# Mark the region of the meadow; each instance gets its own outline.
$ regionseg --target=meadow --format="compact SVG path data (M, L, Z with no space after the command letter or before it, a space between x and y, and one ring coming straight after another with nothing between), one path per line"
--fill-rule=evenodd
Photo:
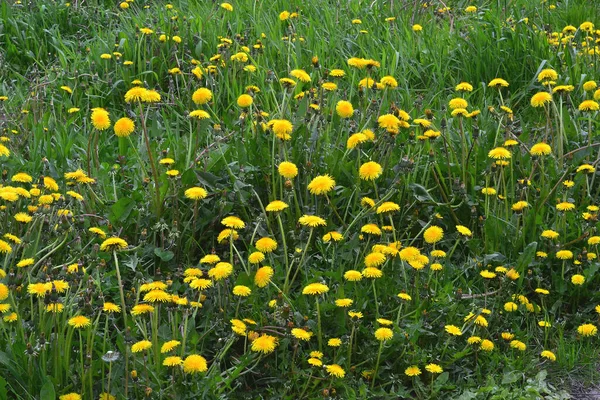
M600 129L600 14L594 0L273 1L4 0L0 10L0 399L78 400L83 399L563 399L598 380L600 304L599 285Z

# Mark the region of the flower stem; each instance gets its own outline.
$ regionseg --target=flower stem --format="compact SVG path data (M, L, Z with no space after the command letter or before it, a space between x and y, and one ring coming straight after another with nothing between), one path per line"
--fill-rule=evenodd
M118 281L120 296L122 312L124 323L124 328L126 331L127 327L127 314L125 301L124 294L123 285L121 277L118 259L116 253L116 251L113 251L114 261L115 259L116 271Z
M371 389L373 389L374 388L377 375L380 361L380 357L382 352L383 345L383 341L380 341L380 344L378 352L376 364L374 373L371 385Z
M321 322L320 309L319 300L318 296L315 297L317 313L318 334L318 339L319 351L322 351L322 331Z

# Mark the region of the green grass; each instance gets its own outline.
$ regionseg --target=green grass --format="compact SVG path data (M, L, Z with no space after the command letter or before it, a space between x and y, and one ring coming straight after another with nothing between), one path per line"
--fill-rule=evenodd
M215 3L189 1L157 2L136 0L125 10L110 1L61 2L33 1L25 5L12 1L0 3L0 97L1 143L11 154L0 158L0 234L12 234L21 239L1 238L11 251L0 249L6 309L0 321L0 398L51 399L73 392L94 399L107 392L118 398L142 398L149 389L155 398L438 398L562 398L570 377L586 383L596 380L597 335L582 337L579 326L598 323L597 263L597 246L598 211L593 208L600 194L597 111L580 111L577 106L600 93L584 89L584 82L600 79L598 32L575 31L567 46L553 41L567 24L577 28L595 14L593 1L420 2L239 2L230 13ZM167 282L166 295L185 298L189 304L157 303L153 314L131 315L134 305L150 303L143 285L155 281ZM532 95L550 90L537 80L540 71L551 68L559 75L555 85L573 85L573 90L542 107L531 106ZM348 270L363 271L367 254L385 252L382 278L350 282L343 277ZM208 362L208 370L192 376L184 368L161 365L167 355L187 356L200 353ZM159 103L124 101L135 80L161 94ZM408 112L410 124L393 135L378 124L379 116ZM262 236L277 240L276 249L255 266L248 259ZM198 261L212 253L233 265L233 274L219 281L211 265ZM346 371L342 379L308 363L310 352L321 348L325 365L338 364ZM252 350L254 335L269 334L278 339L275 351L262 355ZM27 292L32 283L68 281L66 293L49 290L38 297ZM127 242L127 248L114 253L102 246L104 239L88 231L93 227ZM267 123L281 118L293 123L290 141L277 139ZM310 193L309 182L326 173L336 181L325 196ZM221 220L233 214L246 223L231 245ZM517 140L504 167L488 155L508 139ZM279 81L297 68L306 71L312 80L286 89ZM112 126L96 130L90 116L96 106L109 111ZM128 138L115 136L114 123L124 116L133 119L136 128ZM360 178L359 168L368 161L379 163L383 172L374 181ZM198 267L213 286L199 291L184 273ZM365 77L380 82L385 75L395 77L397 88L358 87ZM459 96L467 100L470 117L452 116L449 101ZM380 346L373 333L384 325L377 319L390 319L393 338ZM249 85L258 87L251 108L243 110L236 101ZM397 203L399 211L379 214L361 200ZM308 283L324 282L330 290L316 299L302 292ZM214 96L208 104L195 105L191 95L200 87L210 88ZM353 149L346 147L350 135L368 130L375 136ZM408 259L389 245L398 242L402 249L413 246L428 260ZM283 160L295 163L299 175L287 180L276 169ZM259 267L273 267L271 282L262 288L254 278ZM249 318L246 337L232 333L230 319ZM351 57L374 59L380 65L362 70L348 65ZM350 100L355 111L349 119L335 113L338 100ZM325 219L325 227L303 227L299 217L312 214ZM205 188L209 196L195 203L184 195L191 186ZM531 156L531 146L542 141L552 146L550 155ZM425 241L429 226L441 227L445 235L434 244ZM490 353L466 341L473 335L494 343ZM82 169L94 182L72 182L65 174ZM90 318L90 327L75 328L67 322L77 314ZM169 339L183 342L170 354L160 354L160 346ZM414 119L428 120L439 138L422 139L427 130ZM308 342L299 341L291 334L294 327L314 333ZM120 305L128 314L102 312L104 301ZM149 350L135 354L130 347L143 339L153 343ZM274 199L290 206L277 214L265 210ZM234 297L232 289L240 284L253 290L249 297ZM513 348L503 332L526 344L524 352ZM344 235L341 242L328 242L323 235L334 230ZM510 86L499 90L488 85L495 78L504 78ZM436 375L424 370L427 363L439 364L445 372ZM454 86L469 81L474 91L460 94ZM457 325L464 335L451 337L443 327ZM199 108L211 116L203 121L188 116ZM113 363L102 360L108 350L121 353ZM573 258L563 261L556 257L559 250L573 251ZM422 375L409 378L404 371L416 364ZM28 224L14 220L18 211L33 217ZM342 297L354 300L348 309L334 305ZM51 303L65 306L60 314L44 310ZM574 204L572 212L556 209L560 201ZM544 349L556 354L555 363L539 355ZM575 273L586 277L583 286L571 283ZM541 238L543 230L557 231L557 239ZM583 163L593 165L593 173L576 172ZM32 182L14 181L22 171L32 177ZM369 234L367 223L383 229L381 235ZM519 200L529 204L522 212L511 209ZM342 339L340 348L326 345L331 337ZM322 82L336 82L336 91L323 90ZM333 68L345 71L344 78L331 77ZM231 60L237 53L247 54L247 62ZM299 15L281 22L283 10ZM483 278L481 270L496 271L495 278ZM456 226L468 227L472 236L461 235ZM31 266L18 267L19 260L33 258ZM40 194L56 196L47 207ZM519 306L516 312L505 311L511 300ZM481 194L485 187L497 190L496 196ZM447 257L435 259L433 250L443 250ZM362 312L362 319L349 317L348 311ZM410 301L398 299L399 292L411 295ZM172 166L157 162L172 157ZM82 202L66 192L80 193Z

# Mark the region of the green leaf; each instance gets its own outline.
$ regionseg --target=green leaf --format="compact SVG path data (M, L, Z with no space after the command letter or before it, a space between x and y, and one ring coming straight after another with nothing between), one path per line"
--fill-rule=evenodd
M171 260L174 258L174 254L172 251L168 250L163 250L160 248L156 247L154 250L154 254L160 258L161 260L166 262Z
M413 192L414 197L418 200L422 202L429 202L437 204L437 203L431 196L426 188L421 185L413 183L413 184L408 185Z
M444 372L438 376L434 383L434 388L435 386L436 390L440 390L447 381L448 381L449 377L449 373L448 372Z
M112 205L109 217L110 222L114 224L116 223L125 221L135 206L135 201L130 198L126 197L119 199L116 203Z
M476 399L477 397L477 393L469 389L461 394L461 395L455 398L455 400L469 400Z
M534 258L536 253L537 247L537 242L532 242L526 246L524 250L521 254L517 262L517 270L522 271L530 265Z
M1 376L0 377L0 400L7 400L7 391L6 387L7 383L5 379Z
M40 400L54 400L56 399L56 395L55 391L54 386L50 378L46 377L46 379L41 389L40 394Z
M520 380L522 375L514 371L509 371L503 375L502 383L500 384L505 385L512 384Z

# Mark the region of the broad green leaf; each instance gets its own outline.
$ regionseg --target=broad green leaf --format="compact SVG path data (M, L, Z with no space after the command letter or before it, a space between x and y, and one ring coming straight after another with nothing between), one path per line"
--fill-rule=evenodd
M172 251L168 250L164 250L160 248L156 247L154 250L154 254L159 257L162 261L169 261L173 259L174 258L174 254Z
M40 400L54 400L56 399L56 395L53 383L52 382L47 376L46 379L41 389L40 394Z

